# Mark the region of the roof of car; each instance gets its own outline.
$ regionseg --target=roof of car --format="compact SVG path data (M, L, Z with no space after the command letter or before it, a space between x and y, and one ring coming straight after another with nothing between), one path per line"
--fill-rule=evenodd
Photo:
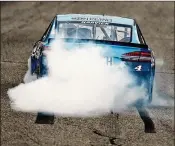
M101 21L113 23L122 24L130 25L134 25L134 21L135 23L134 19L121 17L116 16L102 15L85 14L63 14L61 15L57 15L57 20L60 21L94 21L92 20L97 21Z

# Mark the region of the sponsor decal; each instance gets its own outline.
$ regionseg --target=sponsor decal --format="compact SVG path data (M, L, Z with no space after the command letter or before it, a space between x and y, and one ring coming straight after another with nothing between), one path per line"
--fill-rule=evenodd
M95 17L72 17L72 20L83 21L93 21L102 22L111 23L112 21L112 19L103 18Z
M105 18L95 17L72 17L72 20L79 21L81 21L81 23L90 24L100 24L107 25L112 22L112 19Z
M136 72L137 71L141 71L142 67L140 64L139 66L135 67Z
M95 24L104 25L108 25L109 23L102 22L98 22L94 21L96 22L92 21L83 21L80 23L89 24Z
M107 61L107 65L110 65L111 67L112 63L112 57L106 57Z

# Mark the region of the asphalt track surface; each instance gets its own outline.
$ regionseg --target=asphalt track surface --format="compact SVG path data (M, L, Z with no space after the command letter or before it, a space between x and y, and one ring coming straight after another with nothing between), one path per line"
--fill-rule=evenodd
M148 44L151 46L155 53L156 58L164 60L163 66L158 66L156 72L156 81L158 96L155 98L163 97L172 104L173 100L168 99L174 99L174 2L2 2L1 5L1 125L1 142L2 146L107 146L111 145L126 146L170 146L174 145L174 107L156 105L146 109L151 117L155 125L156 133L144 133L144 124L135 108L127 112L127 114L111 115L95 118L67 118L57 117L53 125L39 125L34 123L37 115L28 113L16 112L10 109L9 99L7 95L7 89L15 86L22 82L23 76L27 69L27 60L31 52L34 42L38 40L44 32L55 14L74 13L81 13L104 14L135 18L138 22Z

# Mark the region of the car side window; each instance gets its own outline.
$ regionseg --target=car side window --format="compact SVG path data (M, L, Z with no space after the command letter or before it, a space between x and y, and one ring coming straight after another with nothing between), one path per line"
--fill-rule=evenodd
M141 44L146 44L146 42L139 27L137 23L136 26L138 34L138 37Z
M44 41L47 37L50 32L51 29L54 22L55 18L54 18L44 33L41 39L41 41Z

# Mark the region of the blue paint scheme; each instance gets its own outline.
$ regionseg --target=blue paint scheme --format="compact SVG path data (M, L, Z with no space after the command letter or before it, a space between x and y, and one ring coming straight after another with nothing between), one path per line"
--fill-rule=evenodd
M124 24L133 26L132 27L132 38L131 43L140 44L141 44L139 40L137 29L133 19L111 16L96 15L82 14L68 14L64 15L57 15L53 21L53 23L51 29L47 35L43 38L40 40L43 42L44 46L48 46L51 44L48 42L49 38L54 38L55 36L57 25L56 21L72 21L72 17L96 17L112 19L112 23ZM148 98L146 100L149 104L152 100L152 91L155 72L155 65L151 66L151 62L135 62L123 61L129 68L131 73L132 73L136 80L137 85L141 85L143 82L148 92ZM112 57L113 59L113 64L118 63L122 61L121 56L125 53L137 51L152 52L150 48L146 48L129 46L125 45L126 46L118 45L108 44L102 41L103 42L97 42L93 41L93 45L99 46L105 50L104 54L104 57ZM40 70L40 74L37 76L40 77L47 76L48 72L47 70L47 66L44 62L46 61L45 56L41 55L39 60L35 59L31 57L32 68L31 71L32 73L36 70L38 61L39 62ZM70 40L66 42L66 48L68 49L72 49L77 46L80 47L89 43L91 42L85 40L81 40L83 41L77 43ZM142 65L142 70L140 71L136 71L135 68L140 65ZM153 58L154 60L154 56L152 56Z

